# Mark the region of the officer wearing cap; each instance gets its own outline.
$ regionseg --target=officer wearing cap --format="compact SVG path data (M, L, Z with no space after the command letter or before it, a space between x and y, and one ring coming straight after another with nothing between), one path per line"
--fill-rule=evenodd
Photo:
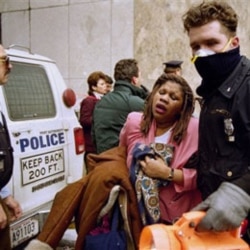
M170 61L162 63L165 65L164 72L165 73L173 73L179 75L181 75L182 72L180 71L182 70L181 65L183 62L183 61L176 60L172 60Z

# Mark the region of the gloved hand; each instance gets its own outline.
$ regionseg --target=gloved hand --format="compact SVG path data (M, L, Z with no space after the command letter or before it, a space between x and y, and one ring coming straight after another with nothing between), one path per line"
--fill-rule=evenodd
M207 199L196 206L192 211L206 211L206 215L200 222L197 226L197 231L206 231L210 230L219 231L229 231L235 229L240 226L241 222L247 217L250 207L250 196L243 190L237 186L233 184L227 182L223 182L218 189L218 190L211 194Z

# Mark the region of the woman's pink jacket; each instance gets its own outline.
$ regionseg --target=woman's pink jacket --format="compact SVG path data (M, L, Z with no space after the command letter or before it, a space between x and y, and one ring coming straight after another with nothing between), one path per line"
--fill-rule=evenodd
M184 180L184 185L178 185L172 182L167 187L161 187L159 192L160 200L161 219L170 223L181 217L182 213L187 212L199 203L201 202L201 197L200 193L197 189L196 183L197 173L194 168L185 168L185 165L192 155L197 151L198 143L198 118L192 117L189 123L186 136L179 145L167 142L165 142L175 146L174 156L171 165L172 168L183 170ZM155 139L156 124L154 120L146 137L140 132L140 124L142 117L142 113L138 112L131 112L128 116L126 121L120 133L120 146L126 146L128 155L127 160L127 165L130 169L132 158L132 151L136 143L142 143L148 145L156 140Z

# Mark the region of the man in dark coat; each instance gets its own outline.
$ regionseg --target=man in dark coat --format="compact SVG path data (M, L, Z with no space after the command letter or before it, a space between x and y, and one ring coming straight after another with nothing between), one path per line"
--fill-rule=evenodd
M22 215L22 210L20 204L14 199L6 185L9 181L11 177L12 173L13 165L13 152L5 119L0 106L0 240L1 248L6 250L11 249L10 237L9 226L9 222L14 220L18 218ZM3 85L7 83L9 74L11 70L12 66L6 53L2 45L0 43L0 85Z
M128 114L133 111L142 111L144 107L144 101L148 94L148 91L141 84L140 75L141 73L138 66L138 62L134 59L122 59L115 65L114 74L115 83L113 91L107 94L97 103L95 107L93 116L92 135L93 140L96 146L97 152L98 154L104 151L112 148L119 145L119 134L122 127L126 120Z
M202 97L199 130L199 144L198 149L199 161L197 170L198 172L198 186L202 194L203 202L195 208L198 210L202 210L206 211L206 215L199 224L197 228L200 232L209 230L218 231L227 231L239 227L246 217L249 216L250 204L250 127L249 119L250 115L250 60L240 54L240 49L239 38L236 33L238 21L238 17L233 8L225 2L217 1L210 1L191 7L183 17L184 27L188 34L193 55L192 61L196 68L202 79L201 85L197 88L197 94ZM249 244L250 240L245 238Z

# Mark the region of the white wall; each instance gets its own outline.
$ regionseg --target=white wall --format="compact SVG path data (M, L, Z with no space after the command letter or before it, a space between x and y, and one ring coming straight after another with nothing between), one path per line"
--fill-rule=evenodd
M87 91L86 79L90 73L97 70L101 70L113 77L113 69L116 62L122 58L133 57L133 42L134 26L133 22L134 18L133 13L133 0L31 0L1 0L0 5L0 11L2 14L2 43L6 47L12 44L19 44L30 48L32 52L50 57L56 61L63 76L68 86L73 88L80 99Z

